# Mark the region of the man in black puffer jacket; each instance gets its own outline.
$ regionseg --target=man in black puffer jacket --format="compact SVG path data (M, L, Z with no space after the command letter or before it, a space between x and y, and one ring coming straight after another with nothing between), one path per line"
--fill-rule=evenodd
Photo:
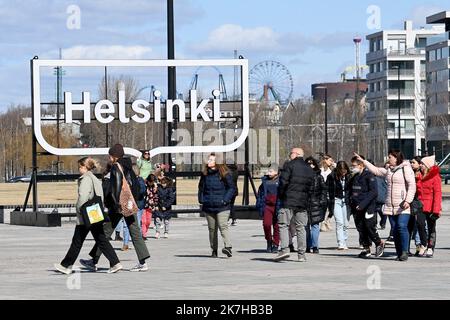
M279 261L289 258L289 226L292 219L294 219L296 228L298 247L298 258L300 262L306 261L305 253L306 251L306 226L308 222L308 217L307 212L309 200L312 190L315 174L311 167L307 165L303 159L304 151L300 148L293 148L290 154L290 161L285 165L281 173L280 177L279 196L282 202L282 207L279 211L278 219L279 223L281 244L281 250L279 254L274 260Z

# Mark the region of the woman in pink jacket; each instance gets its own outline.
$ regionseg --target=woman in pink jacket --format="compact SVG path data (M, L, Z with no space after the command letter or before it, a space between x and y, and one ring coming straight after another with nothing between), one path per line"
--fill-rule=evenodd
M357 154L355 154L374 175L386 177L387 183L387 196L383 213L393 217L394 225L394 238L397 256L397 261L404 261L408 260L409 242L410 237L408 229L408 225L410 217L410 203L413 201L416 190L415 176L409 161L405 161L402 153L397 150L390 150L388 156L388 168L380 168L376 167L369 162L364 160Z

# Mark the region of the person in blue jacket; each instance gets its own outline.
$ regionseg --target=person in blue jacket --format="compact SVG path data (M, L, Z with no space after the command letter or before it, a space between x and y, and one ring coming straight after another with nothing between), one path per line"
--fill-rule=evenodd
M214 154L210 155L202 173L198 188L198 201L202 206L202 210L205 214L208 224L210 245L212 250L212 257L218 257L218 230L220 230L224 243L223 253L229 257L232 257L232 246L229 235L228 225L228 221L230 214L230 205L232 200L236 193L236 188L233 182L232 177L226 165Z
M279 178L278 165L272 164L269 169L266 176L262 177L262 182L258 190L256 206L259 212L260 217L263 219L263 228L267 245L267 253L278 253L278 249L280 242L280 236L277 215L278 210L281 208L281 202L278 196ZM273 229L273 238L272 235L272 227Z

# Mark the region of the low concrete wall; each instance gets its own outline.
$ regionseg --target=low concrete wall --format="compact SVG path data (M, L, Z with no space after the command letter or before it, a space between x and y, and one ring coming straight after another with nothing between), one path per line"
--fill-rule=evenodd
M61 227L61 215L57 213L44 212L40 211L39 212L15 211L10 212L10 224L13 225L34 226L41 227Z

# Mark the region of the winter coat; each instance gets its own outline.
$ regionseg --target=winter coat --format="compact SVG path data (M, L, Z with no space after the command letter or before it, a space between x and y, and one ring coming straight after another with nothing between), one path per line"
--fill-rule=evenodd
M442 198L441 185L442 183L440 175L440 170L438 166L433 166L430 170L427 175L422 178L422 194L423 212L426 213L432 213L440 216L442 208Z
M232 177L232 180L236 189L236 193L235 193L234 197L237 197L238 195L238 187L237 183L238 183L239 174L237 166L234 164L229 164L231 165L227 165L227 166Z
M271 179L267 176L265 176L260 180L263 180L258 190L256 205L257 210L258 209L260 217L263 217L265 212L266 206L270 206L275 208L276 213L281 207L281 202L278 196L279 178Z
M145 200L145 208L147 209L151 209L153 212L156 208L158 203L158 188L157 184L150 185L147 183L146 182L147 190L147 194Z
M354 209L359 206L359 211L365 211L363 212L373 213L375 210L378 191L376 177L369 170L365 168L360 174L356 174L352 179L350 185L350 206Z
M410 208L406 209L400 208L400 204L404 201L410 203L413 201L416 191L416 185L414 173L409 162L405 160L403 163L395 167L391 167L387 169L383 168L379 168L373 165L369 161L364 161L364 165L374 174L378 176L384 176L387 180L387 196L383 212L386 215L410 214Z
M142 158L141 158L137 160L137 166L139 167L140 171L140 172L139 176L143 178L145 180L152 172L152 165L150 160L148 160L148 161Z
M313 225L322 222L324 219L327 206L327 186L324 180L323 176L320 171L317 171L313 183L312 192L309 200L307 212L308 212L308 218L309 224Z
M144 180L141 176L137 177L137 178L139 185L139 193L140 195L137 201L136 202L139 209L141 210L145 208L145 204L146 190L146 185Z
M158 204L156 209L153 213L155 217L158 217L164 219L170 219L172 215L171 208L172 206L175 202L176 196L176 192L174 187L168 187L164 188L160 185L159 184L157 193L158 195Z
M78 179L78 196L76 204L76 215L77 213L76 224L79 225L84 225L80 210L81 206L94 197L94 189L96 195L101 197L103 202L104 197L102 185L101 181L90 171L89 170Z
M286 163L281 172L280 179L279 194L283 207L298 210L307 210L309 199L311 195L315 174L312 168L300 157L297 158Z
M336 198L343 199L346 204L348 205L350 201L350 184L352 179L350 173L344 176L345 181L344 190L342 190L342 185L340 180L337 180L336 173L336 169L332 173L327 176L326 182L328 194L327 199L328 197L328 209L330 213L330 217L334 215L334 207Z
M222 179L218 170L213 170L209 168L207 175L202 175L198 187L198 200L201 205L202 203L202 210L207 213L217 213L230 210L230 203L236 193L236 189L232 180L231 174L229 173Z

